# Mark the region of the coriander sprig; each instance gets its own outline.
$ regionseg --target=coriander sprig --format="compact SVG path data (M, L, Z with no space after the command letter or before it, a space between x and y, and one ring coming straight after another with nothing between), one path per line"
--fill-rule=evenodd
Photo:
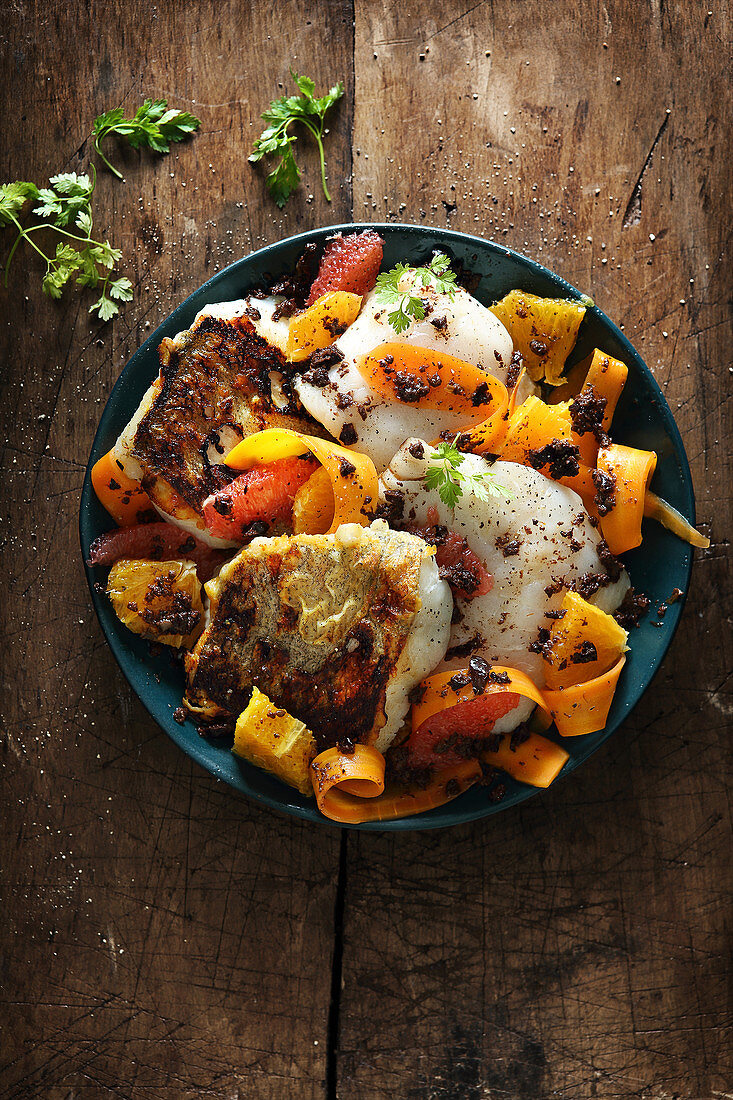
M92 238L93 220L91 204L97 177L64 172L50 178L48 187L39 189L32 182L22 181L0 185L0 226L14 225L18 233L6 260L4 282L7 288L11 263L21 241L26 241L47 265L42 281L43 292L53 299L59 299L73 276L77 285L101 289L100 298L90 307L89 312L96 312L102 321L107 321L119 312L118 301L129 301L132 297L132 285L129 279L122 277L113 278L115 265L121 258L121 251L112 247L108 240L100 241ZM56 234L55 253L48 255L32 236L42 230ZM43 220L37 225L24 227L19 220L28 201L38 202L32 212ZM79 231L72 232L70 226Z
M101 142L111 134L115 134L127 141L131 147L137 149L145 146L160 154L168 154L171 143L179 142L200 128L200 120L188 112L168 108L166 99L146 100L131 118L125 118L124 109L119 107L106 112L96 118L93 125L94 147L97 153L109 170L119 179L123 179L122 175L110 162L101 150Z
M280 161L274 170L267 175L266 184L277 205L282 209L298 185L301 176L292 148L297 138L288 132L289 127L296 122L303 124L316 141L319 153L322 190L327 201L331 203L331 196L327 187L323 138L325 131L325 115L329 108L343 96L344 86L340 81L321 97L315 97L315 84L310 78L299 76L291 67L290 74L302 95L296 96L285 96L273 101L261 116L268 125L257 140L249 157L249 162L256 163L266 156L279 155Z
M398 335L405 332L413 320L422 320L425 316L425 307L419 294L414 293L415 288L431 286L436 292L447 294L450 299L454 297L456 290L456 274L450 270L450 260L444 253L436 252L428 264L421 267L414 267L399 263L388 272L380 274L377 279L376 288L377 299L387 305L393 305L397 308L388 314L388 321ZM415 276L412 285L408 291L401 290L400 283L402 277L408 274Z
M466 474L460 468L466 456L455 446L456 440L451 443L440 443L436 447L424 476L425 487L431 490L437 489L441 501L453 510L464 492L464 486L481 501L488 501L489 497L502 497L512 500L512 494L503 486L493 480L494 475L490 470L474 474Z

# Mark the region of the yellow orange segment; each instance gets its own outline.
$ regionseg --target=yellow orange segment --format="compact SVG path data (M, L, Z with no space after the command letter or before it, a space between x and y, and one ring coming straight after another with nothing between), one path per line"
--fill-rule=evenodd
M249 703L237 720L232 751L249 762L268 771L306 795L311 795L310 764L317 751L315 740L312 734L303 723L272 703L266 695L254 686Z
M557 689L588 681L602 674L615 664L626 650L628 634L613 617L587 601L575 592L570 591L565 594L562 605L563 617L555 622L544 652L546 666L546 681L548 689Z
M116 459L112 449L96 462L91 471L91 481L96 495L100 502L120 527L131 526L140 522L143 513L150 512L154 513L153 505L140 483L129 478L125 473L120 462Z
M334 515L334 497L331 479L327 470L321 465L297 492L293 502L292 516L294 534L318 534L328 531L332 524Z
M286 350L286 358L292 362L302 362L315 351L328 346L335 341L358 316L362 300L361 296L343 291L335 291L323 295L302 313L296 315L290 320Z
M579 328L587 307L578 301L544 298L519 290L513 290L490 308L510 333L516 350L522 353L530 378L536 382L543 379L553 386L561 384L566 360L576 341Z

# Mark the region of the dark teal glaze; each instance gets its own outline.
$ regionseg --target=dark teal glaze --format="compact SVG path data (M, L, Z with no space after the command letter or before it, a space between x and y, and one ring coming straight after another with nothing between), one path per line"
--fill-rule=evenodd
M113 525L97 501L90 482L91 465L112 446L158 371L157 349L162 339L190 326L196 313L207 304L239 298L264 280L290 270L307 241L319 241L337 230L352 231L367 227L359 224L327 227L263 248L214 276L179 306L131 358L111 393L94 440L83 486L80 511L80 539L84 557L93 538ZM185 752L216 776L257 801L306 820L328 824L307 800L263 771L238 761L222 741L202 739L189 719L182 727L172 719L183 692L182 673L167 654L151 659L147 644L120 625L105 597L94 590L94 582L103 579L107 570L87 568L87 577L96 614L120 667L152 717ZM589 308L573 358L577 360L596 346L629 364L629 379L614 420L614 439L656 451L659 458L652 488L694 523L694 495L689 468L679 431L654 377L627 339L599 308ZM541 295L579 299L581 292L539 264L497 244L447 230L392 224L372 224L385 238L385 267L390 267L399 260L422 263L438 246L481 277L476 296L488 305L515 287ZM621 724L647 688L668 649L681 616L684 599L670 606L660 628L652 627L653 613L632 634L630 652L605 731L562 742L571 757L560 775L565 776L593 753ZM633 585L650 595L654 605L668 597L675 587L687 592L692 560L692 549L656 524L645 520L643 546L626 557ZM507 778L507 795L501 803L491 804L484 789L472 789L450 804L422 815L386 823L355 826L367 830L409 830L442 827L474 820L508 808L538 792L524 784Z

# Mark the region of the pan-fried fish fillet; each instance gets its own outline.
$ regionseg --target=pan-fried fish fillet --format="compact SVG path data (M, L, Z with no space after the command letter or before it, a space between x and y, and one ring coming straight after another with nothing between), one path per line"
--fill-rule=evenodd
M450 631L452 600L447 584L439 578L433 550L414 535L391 531L382 520L366 528L350 523L331 535L303 535L254 540L207 586L212 602L212 619L189 661L189 691L212 700L234 715L243 711L255 685L276 704L303 721L315 735L320 748L347 740L376 744L383 752L400 728L407 712L409 692L431 671L444 655Z
M323 430L306 415L292 394L284 370L284 357L273 336L273 322L263 329L263 311L267 320L274 300L246 300L199 314L191 328L160 344L160 375L148 391L114 448L128 475L140 479L154 504L181 525L199 534L203 525L200 515L202 500L230 479L222 458L241 438L267 427L287 427L323 436Z

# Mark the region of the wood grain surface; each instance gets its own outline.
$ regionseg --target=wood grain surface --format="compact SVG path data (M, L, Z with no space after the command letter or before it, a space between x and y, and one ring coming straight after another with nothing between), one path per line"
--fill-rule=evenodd
M729 5L683 0L641 2L450 0L300 2L9 2L1 5L2 180L31 179L88 167L91 122L103 109L160 95L202 117L202 132L164 158L115 148L125 184L100 171L95 220L122 252L136 297L110 326L89 319L84 292L53 304L40 293L40 269L29 254L17 254L8 291L2 291L3 546L2 841L0 865L0 1099L183 1098L485 1100L720 1100L733 1096L729 994L731 625L730 44ZM482 234L537 257L593 296L639 348L664 391L685 439L710 550L698 554L685 616L661 673L622 730L571 778L516 810L445 833L359 834L312 828L251 805L184 757L148 718L115 665L91 610L77 542L76 519L84 467L99 414L121 367L151 329L211 273L266 241L350 218L435 224ZM263 107L287 85L289 64L324 84L342 78L347 92L331 120L327 149L332 206L319 194L316 151L302 140L303 185L281 214L246 159Z

